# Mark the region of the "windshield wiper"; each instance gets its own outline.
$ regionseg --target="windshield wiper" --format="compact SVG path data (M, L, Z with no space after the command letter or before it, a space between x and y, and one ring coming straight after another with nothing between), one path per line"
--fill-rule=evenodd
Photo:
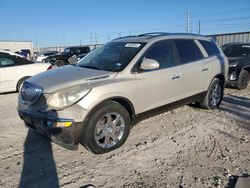
M94 69L99 70L103 70L103 69L96 67L88 65L83 65L79 67Z

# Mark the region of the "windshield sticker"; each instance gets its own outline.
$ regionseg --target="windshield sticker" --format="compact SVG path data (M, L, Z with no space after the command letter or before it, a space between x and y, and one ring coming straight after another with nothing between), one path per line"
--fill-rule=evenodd
M128 43L124 46L126 47L137 48L141 46L141 44L137 43Z
M243 47L247 48L250 48L250 45L244 45L241 47L245 48Z

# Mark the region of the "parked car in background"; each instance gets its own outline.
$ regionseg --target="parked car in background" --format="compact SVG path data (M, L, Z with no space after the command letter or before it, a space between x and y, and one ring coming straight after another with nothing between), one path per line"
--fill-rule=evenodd
M72 61L69 60L70 58L75 57L73 62L76 62L77 62L78 58L78 56L81 56L81 58L88 54L90 51L90 47L86 46L73 46L75 47L71 47L65 48L63 52L58 54L52 55L46 58L45 61L46 62L48 62L59 67L60 66L66 65L72 63Z
M250 43L228 43L230 44L226 44L221 47L224 53L228 58L229 62L229 78L227 82L228 85L231 86L238 88L240 90L247 88L250 78Z
M23 58L24 58L26 57L18 53L10 51L11 50L0 50L0 53L6 53L10 55L17 56Z
M23 82L28 78L34 75L50 69L53 67L49 64L40 63L36 63L32 62L13 53L0 52L0 93L8 92L17 91L19 90Z
M55 51L43 51L45 52L41 52L36 55L37 56L35 61L40 62L45 62L45 59L50 56L53 55L57 54L59 52Z
M31 51L28 49L22 49L19 51L14 52L20 55L25 56L23 57L29 60L31 60Z
M127 139L132 125L145 115L150 115L177 107L194 102L200 104L203 108L212 110L218 108L222 100L224 87L228 72L228 60L215 42L206 37L198 35L186 34L149 33L141 35L119 38L112 41L90 53L77 64L60 67L50 71L42 73L25 81L19 95L18 110L20 116L28 127L50 137L53 141L71 149L77 149L79 143L94 153L99 154L111 151L121 146Z

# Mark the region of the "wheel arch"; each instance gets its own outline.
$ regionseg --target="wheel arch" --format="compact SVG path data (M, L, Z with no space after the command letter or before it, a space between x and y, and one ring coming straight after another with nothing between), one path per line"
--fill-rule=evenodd
M224 89L226 83L225 76L223 74L219 74L217 75L213 78L217 78L221 80L222 81L222 85Z
M89 116L91 113L91 112L103 104L108 101L113 101L118 103L125 108L128 112L130 116L131 120L131 124L133 125L133 123L135 116L135 111L134 107L132 103L129 99L125 98L126 97L114 96L116 97L111 97L103 100L96 104L88 114Z
M247 70L249 73L250 75L250 64L249 66L245 66L240 70Z
M19 87L21 83L22 82L27 79L31 77L32 76L24 76L20 78L19 79L17 82L16 87L16 91L19 91L20 88Z

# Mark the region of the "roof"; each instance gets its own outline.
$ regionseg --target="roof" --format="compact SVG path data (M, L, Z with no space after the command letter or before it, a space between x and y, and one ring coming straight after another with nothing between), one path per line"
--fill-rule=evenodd
M182 33L171 33L159 32L156 32L152 33L146 33L138 35L128 36L118 38L113 40L113 42L148 42L154 40L162 39L179 38L199 39L203 39L207 40L209 39L205 36L196 34Z
M1 55L2 54L6 54L14 56L23 57L25 57L21 55L13 52L11 51L4 50L0 50Z

